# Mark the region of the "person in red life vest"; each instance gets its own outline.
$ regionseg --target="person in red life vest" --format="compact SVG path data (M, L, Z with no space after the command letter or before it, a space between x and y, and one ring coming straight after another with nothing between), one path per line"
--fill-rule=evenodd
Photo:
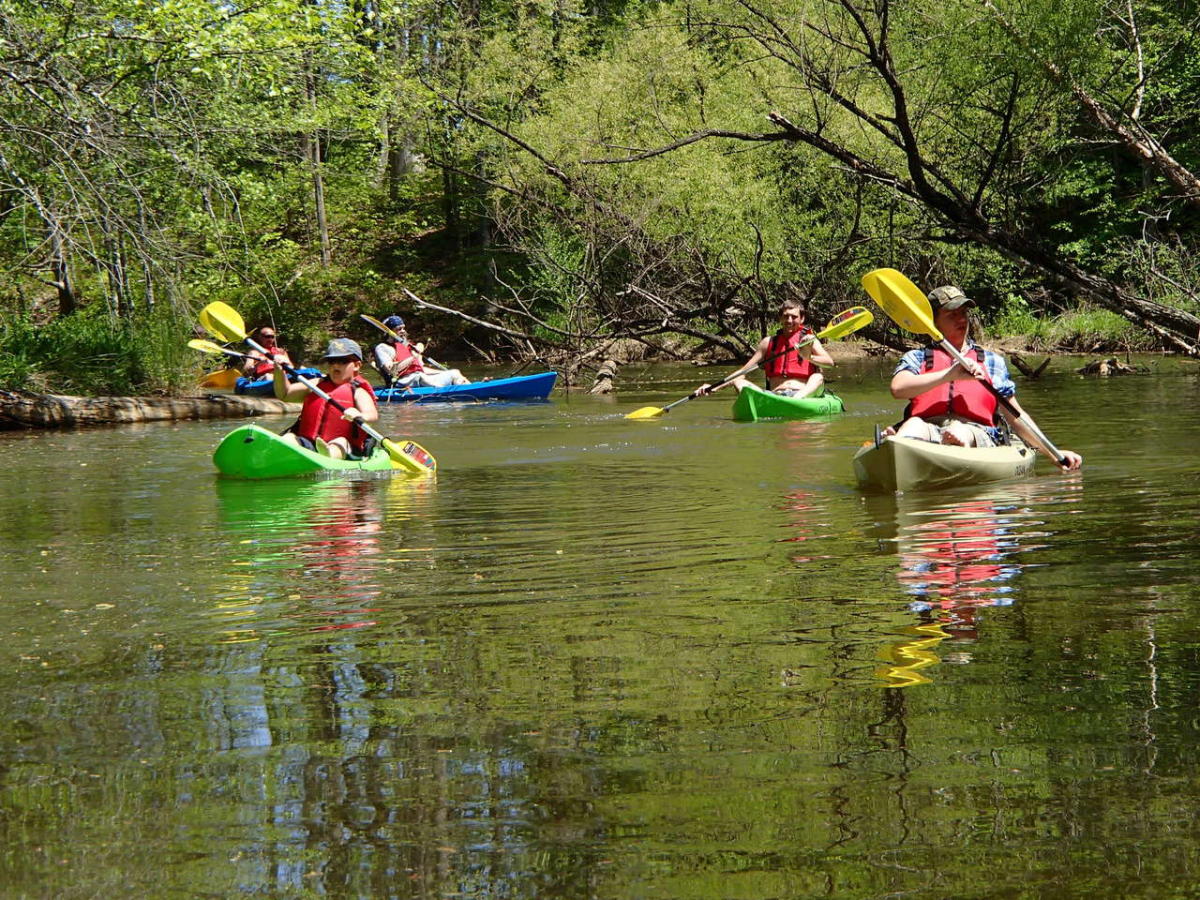
M783 396L799 398L819 395L823 392L825 380L819 366L833 366L835 361L817 340L802 346L798 346L813 335L813 330L806 325L806 311L802 301L790 299L783 302L779 308L780 330L774 335L763 338L753 354L742 367L727 378L739 392L750 382L742 376L760 364L763 368L768 389ZM710 385L704 384L696 392L701 395L711 393Z
M452 385L470 383L458 369L428 370L422 357L423 345L409 343L403 319L397 315L390 315L382 323L398 337L388 336L373 349L372 363L387 387L444 387Z
M970 341L968 309L975 304L959 287L942 285L929 294L934 323L945 339L958 348L969 364L966 368L940 347L912 350L903 356L894 372L890 387L894 398L910 401L900 427L885 432L951 445L987 447L996 445L1002 418L1028 444L1055 458L1040 442L1028 424L1032 420L1015 399L1015 387L1002 356ZM985 385L987 381L1021 413L1020 417L1005 417L1003 408ZM1063 470L1074 471L1082 465L1082 456L1071 451L1062 450L1067 463Z
M275 327L264 325L255 329L251 336L268 351L268 355L264 356L256 350L250 350L242 364L242 372L245 377L253 379L261 378L275 370L276 366L274 360L274 356L281 355L287 364L294 366L286 351L277 345L277 333Z
M335 458L360 457L369 454L368 435L353 423L360 421L370 423L379 419L373 388L360 374L362 367L362 350L355 341L345 338L336 338L330 342L323 358L328 367L327 373L318 383L318 387L345 408L344 413L314 393L310 393L302 382L289 383L281 365L274 372L274 394L279 399L293 399L305 394L299 420L284 434L284 438L307 449L314 449Z

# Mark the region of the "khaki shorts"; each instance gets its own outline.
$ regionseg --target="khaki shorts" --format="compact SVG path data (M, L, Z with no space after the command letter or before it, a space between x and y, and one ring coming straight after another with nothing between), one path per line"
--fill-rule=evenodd
M965 431L974 436L974 445L978 447L992 447L997 445L992 430L977 423L953 416L929 420L921 420L908 425L905 432L911 436L938 443L941 442L943 429L948 425L953 423L957 426L955 430L961 434Z

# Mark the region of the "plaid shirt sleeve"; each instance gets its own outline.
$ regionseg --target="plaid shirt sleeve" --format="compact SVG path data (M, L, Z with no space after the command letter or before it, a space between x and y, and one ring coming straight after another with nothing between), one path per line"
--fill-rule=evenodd
M924 351L919 349L906 352L901 358L893 372L893 376L902 371L908 371L914 374L921 374L924 363Z
M1001 396L1007 398L1012 398L1016 392L1016 386L1009 374L1005 359L1000 354L984 349L984 365L993 385Z

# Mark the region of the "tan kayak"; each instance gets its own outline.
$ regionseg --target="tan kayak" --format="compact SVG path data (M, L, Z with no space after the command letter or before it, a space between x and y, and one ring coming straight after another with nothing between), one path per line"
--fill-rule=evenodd
M934 443L913 438L889 436L865 444L854 456L853 463L859 485L865 489L891 492L921 490L995 482L1027 476L1033 472L1036 452L1014 437L1010 445L986 448L968 448Z

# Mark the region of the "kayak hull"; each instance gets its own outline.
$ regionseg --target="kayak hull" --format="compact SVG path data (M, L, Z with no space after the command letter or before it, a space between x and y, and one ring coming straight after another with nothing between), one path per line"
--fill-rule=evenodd
M831 416L844 411L844 402L829 390L816 397L795 398L787 397L764 390L749 384L739 392L732 405L732 417L735 421L750 422L766 419L807 419Z
M258 379L251 379L243 376L236 379L234 390L236 394L254 396L274 396L274 387L273 376L269 375ZM313 368L302 368L297 370L298 374L307 378L319 380L322 376L321 370Z
M204 388L229 390L234 388L240 376L238 369L223 369L208 373L200 378L199 386Z
M224 437L214 452L213 459L215 466L223 475L248 479L262 479L309 476L327 473L358 472L377 472L392 473L406 470L397 468L385 448L377 447L372 455L362 460L341 460L325 456L292 444L273 432L252 423L235 429Z
M1015 438L1010 445L986 448L968 448L939 444L914 438L890 436L866 444L854 455L853 464L858 483L863 489L889 492L937 489L1009 480L1029 476L1034 470L1036 452Z
M530 375L476 382L439 388L434 387L398 388L381 388L376 390L377 400L384 402L471 402L501 400L545 400L555 384L557 372L548 372Z

